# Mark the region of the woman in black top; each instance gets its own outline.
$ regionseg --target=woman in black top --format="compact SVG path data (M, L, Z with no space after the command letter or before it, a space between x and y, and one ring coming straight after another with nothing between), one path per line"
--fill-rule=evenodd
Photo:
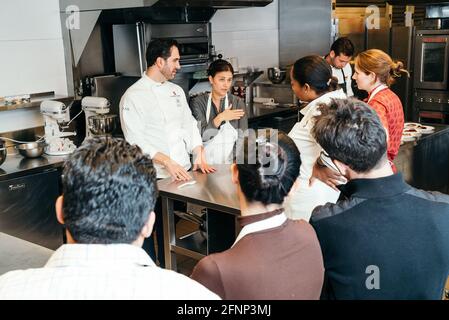
M209 66L208 71L209 80L212 90L192 98L190 105L193 115L200 123L201 134L207 150L209 142L220 132L227 137L224 139L228 142L236 141L232 136L242 139L248 127L248 121L245 112L245 105L242 99L229 93L229 91L232 86L234 71L231 64L224 60L216 60ZM223 163L223 157L219 157L212 160L216 163ZM235 129L235 133L231 129Z

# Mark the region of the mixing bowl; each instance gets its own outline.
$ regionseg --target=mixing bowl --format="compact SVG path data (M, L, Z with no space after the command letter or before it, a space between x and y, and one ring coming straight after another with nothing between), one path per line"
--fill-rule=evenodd
M35 158L39 157L44 153L45 143L43 142L30 142L28 143L23 143L16 146L16 148L21 155L27 158Z

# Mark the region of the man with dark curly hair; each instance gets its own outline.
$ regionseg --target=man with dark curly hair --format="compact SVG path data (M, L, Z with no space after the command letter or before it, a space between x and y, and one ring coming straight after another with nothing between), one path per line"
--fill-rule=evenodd
M335 100L321 108L321 115L317 116L312 132L315 138L324 150L319 158L321 165L326 166L347 178L349 182L339 187L344 197L339 202L318 207L312 213L311 223L317 233L323 253L325 272L325 279L322 297L330 299L441 299L445 283L449 273L449 196L436 192L428 192L416 189L407 184L400 173L394 174L387 157L387 135L379 117L373 109L365 103L354 99Z

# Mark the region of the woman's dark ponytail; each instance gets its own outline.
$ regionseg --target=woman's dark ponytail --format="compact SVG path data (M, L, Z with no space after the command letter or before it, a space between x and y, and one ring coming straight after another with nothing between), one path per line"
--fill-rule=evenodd
M338 83L338 79L336 77L332 76L329 81L329 91L334 91L340 88L339 84Z
M243 159L243 163L237 163L237 167L239 174L239 181L241 189L248 201L252 202L257 201L266 205L271 204L282 204L285 198L288 194L299 174L299 169L301 162L299 152L294 142L284 133L280 131L267 129L264 134L257 137L253 135L246 137L243 147L239 152L244 152L243 157L239 154L237 159Z
M294 65L292 74L294 79L302 86L308 84L316 93L320 95L328 92L336 90L338 87L338 80L332 76L332 71L331 66L327 63L325 59L317 55L310 55L302 58L296 61Z

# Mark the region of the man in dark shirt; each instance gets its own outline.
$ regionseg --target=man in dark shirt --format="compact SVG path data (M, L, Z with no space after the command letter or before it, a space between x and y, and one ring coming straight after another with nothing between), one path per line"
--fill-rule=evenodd
M325 282L322 293L323 299L442 299L444 285L449 274L449 196L435 192L427 192L416 189L405 183L401 174L394 174L388 162L386 153L387 145L386 133L376 113L365 103L352 99L335 100L328 106L322 108L321 115L316 117L313 135L325 151L320 157L321 164L339 172L347 178L349 182L340 188L344 199L337 203L318 207L313 211L311 222L317 233L323 253L325 269Z

